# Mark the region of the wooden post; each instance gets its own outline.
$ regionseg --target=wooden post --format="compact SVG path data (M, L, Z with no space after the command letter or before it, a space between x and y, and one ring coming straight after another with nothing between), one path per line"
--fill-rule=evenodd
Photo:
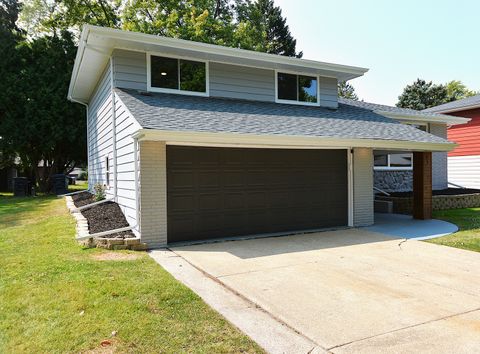
M432 152L414 152L413 155L413 218L423 220L432 218Z

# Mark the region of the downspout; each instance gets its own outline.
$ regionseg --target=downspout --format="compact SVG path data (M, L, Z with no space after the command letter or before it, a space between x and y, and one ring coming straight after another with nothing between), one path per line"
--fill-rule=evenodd
M112 110L112 147L113 153L112 151L113 165L113 180L114 188L113 192L114 196L114 201L118 203L117 192L117 159L116 136L116 107L114 87L114 75L113 62L113 58L114 57L110 56L110 76L111 88Z
M75 99L70 96L68 98L71 102L78 103L86 107L86 114L87 122L86 126L87 132L86 136L87 142L87 162L88 182L88 189L90 190L91 188L90 183L91 173L90 168L91 170L90 159L90 154L89 141L90 143L89 136L89 105L86 103L79 101Z

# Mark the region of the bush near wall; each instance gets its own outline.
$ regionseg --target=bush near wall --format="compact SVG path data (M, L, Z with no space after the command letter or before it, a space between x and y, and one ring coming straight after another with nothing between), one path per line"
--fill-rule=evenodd
M480 193L474 193L476 194L452 195L437 195L432 197L432 207L434 211L438 210L455 209L478 207L480 207ZM393 203L393 211L394 213L411 215L413 208L413 197L404 197L382 196L376 196L376 199L392 201Z

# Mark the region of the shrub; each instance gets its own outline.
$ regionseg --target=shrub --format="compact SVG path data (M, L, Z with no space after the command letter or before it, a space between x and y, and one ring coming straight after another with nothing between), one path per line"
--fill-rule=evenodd
M95 199L95 201L99 201L104 200L106 196L105 193L105 188L102 184L98 183L94 185Z
M79 174L78 179L79 180L88 180L88 172L84 170Z

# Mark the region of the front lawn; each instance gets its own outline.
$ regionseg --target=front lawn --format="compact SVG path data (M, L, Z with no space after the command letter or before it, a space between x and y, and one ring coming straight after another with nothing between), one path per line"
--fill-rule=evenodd
M214 352L262 352L258 346L205 304L199 297L172 277L144 253L117 251L113 254L105 250L93 249L84 249L74 241L74 220L67 212L64 199L52 197L16 198L9 196L0 196L0 353L25 352L37 353L58 352L153 352L157 353Z
M444 237L428 240L428 242L480 252L480 208L467 208L465 209L455 209L439 211L434 212L433 218L444 220L455 224L459 227L459 231L453 234Z

